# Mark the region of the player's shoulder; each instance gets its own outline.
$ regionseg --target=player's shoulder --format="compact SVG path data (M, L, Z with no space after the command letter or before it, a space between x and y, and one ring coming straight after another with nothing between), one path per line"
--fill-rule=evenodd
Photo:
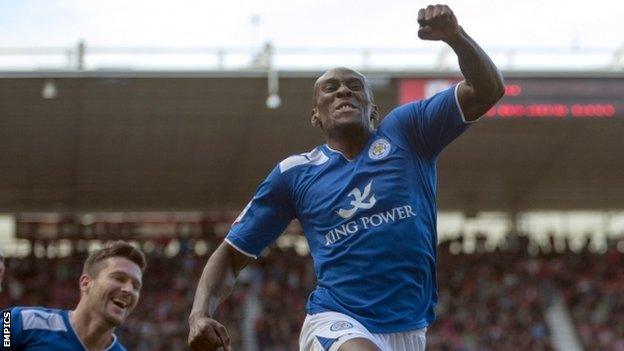
M390 111L382 120L378 127L378 130L387 130L395 128L404 128L404 124L414 119L418 119L420 117L422 108L423 100L418 100L411 102L407 103L397 106Z
M278 166L279 172L283 174L290 170L300 168L304 166L318 166L323 164L329 160L329 158L322 149L322 146L319 146L308 152L292 155L279 162Z
M43 329L57 331L63 331L68 329L64 320L63 315L66 311L58 309L36 306L18 306L10 308L11 318L20 318L23 330L32 329Z
M63 314L65 310L40 306L13 306L6 309L13 311L12 312L20 312L34 313L42 315L46 315L51 314L61 315Z

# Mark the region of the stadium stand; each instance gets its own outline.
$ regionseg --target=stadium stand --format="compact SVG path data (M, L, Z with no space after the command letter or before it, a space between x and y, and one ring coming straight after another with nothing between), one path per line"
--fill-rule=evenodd
M585 350L624 350L624 328L618 321L624 320L624 254L617 250L617 241L610 242L606 255L593 253L583 246L582 251L540 252L535 255L528 255L529 239L512 241L510 235L507 241L491 252L478 242L473 253L457 253L455 249L463 244L460 238L439 243L439 288L438 321L428 330L428 347L433 350L554 350L550 328L544 316L555 292L562 292ZM296 350L307 297L315 282L311 259L293 249L274 246L264 256L245 270L231 298L219 308L217 318L228 328L235 350ZM167 241L157 242L147 254L148 263L141 300L128 322L117 333L130 350L184 350L187 334L186 319L192 302L194 290L207 256L197 254L193 248L197 240L178 240L179 250L174 256L167 253ZM76 285L86 251L84 243L78 243L68 257L45 258L32 255L22 258L7 258L6 290L0 294L0 306L15 305L46 305L70 309L78 299ZM208 241L209 248L215 248L220 239L216 236ZM259 302L256 312L252 301Z
M585 350L592 351L600 351L607 350L620 351L624 350L624 286L624 258L621 252L612 249L603 255L593 254L587 251L574 255L558 257L551 266L557 270L555 276L563 290L564 295Z

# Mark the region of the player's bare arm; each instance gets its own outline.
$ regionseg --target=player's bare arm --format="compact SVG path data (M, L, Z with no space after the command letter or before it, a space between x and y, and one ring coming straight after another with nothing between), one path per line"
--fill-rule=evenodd
M225 242L223 242L210 257L204 269L197 288L191 313L189 317L189 324L190 330L188 340L188 345L192 351L231 350L230 339L225 327L211 317L220 303L230 295L234 287L236 276L253 259L241 253Z
M466 81L458 87L458 100L467 121L475 120L487 112L504 94L504 84L501 74L489 57L479 46L458 24L457 18L449 7L445 5L431 5L418 11L418 22L420 26L418 33L419 37L424 40L440 40L445 42L457 53L460 69Z

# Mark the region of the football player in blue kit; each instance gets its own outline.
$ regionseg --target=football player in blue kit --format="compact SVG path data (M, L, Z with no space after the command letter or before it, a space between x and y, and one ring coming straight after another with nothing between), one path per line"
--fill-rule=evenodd
M39 307L14 307L3 311L4 322L10 321L10 342L4 341L4 346L11 350L22 351L90 351L98 350L115 351L126 351L114 334L114 329L123 323L138 303L146 261L142 252L124 241L116 241L89 255L84 264L82 273L79 280L80 299L74 311Z
M334 68L324 73L315 83L311 123L322 130L327 142L309 152L289 157L279 163L261 184L251 201L236 219L224 241L209 258L199 283L189 321L190 326L189 345L192 350L230 350L230 341L226 329L212 317L219 303L229 295L238 273L283 231L292 219L298 219L307 238L317 278L317 286L309 297L299 342L301 350L346 351L412 351L425 349L426 329L435 319L434 308L437 302L436 281L436 158L443 149L497 102L505 94L501 74L486 54L465 32L448 6L436 5L419 10L419 38L427 40L443 40L457 54L464 81L427 99L406 104L391 111L375 129L379 109L373 104L371 87L364 75L347 68Z

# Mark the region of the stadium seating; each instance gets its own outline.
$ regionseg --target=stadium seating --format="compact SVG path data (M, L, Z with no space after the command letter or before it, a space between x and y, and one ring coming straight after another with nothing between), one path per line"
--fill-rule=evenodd
M428 348L432 350L467 351L481 350L554 350L544 313L555 290L563 294L585 350L624 350L624 324L618 322L624 320L624 255L613 247L601 255L584 250L580 252L542 253L532 256L527 254L526 244L500 250L453 254L451 248L456 242L442 242L439 247L438 268L439 302L437 307L438 321L428 330ZM216 318L226 326L233 341L233 350L297 350L299 329L304 318L306 299L315 282L310 257L300 255L294 250L273 246L269 253L246 269L242 275L232 296L220 306ZM187 319L196 285L208 255L198 255L192 250L193 242L180 240L180 252L170 258L166 253L165 242L157 244L154 250L147 253L148 261L140 303L125 325L116 331L129 350L184 350L187 336ZM71 309L78 299L77 281L86 253L75 252L67 258L39 258L34 256L7 259L6 289L0 295L0 306L19 305L42 305ZM254 313L249 302L251 295L260 302L260 309ZM208 243L212 249L218 244L219 238Z

